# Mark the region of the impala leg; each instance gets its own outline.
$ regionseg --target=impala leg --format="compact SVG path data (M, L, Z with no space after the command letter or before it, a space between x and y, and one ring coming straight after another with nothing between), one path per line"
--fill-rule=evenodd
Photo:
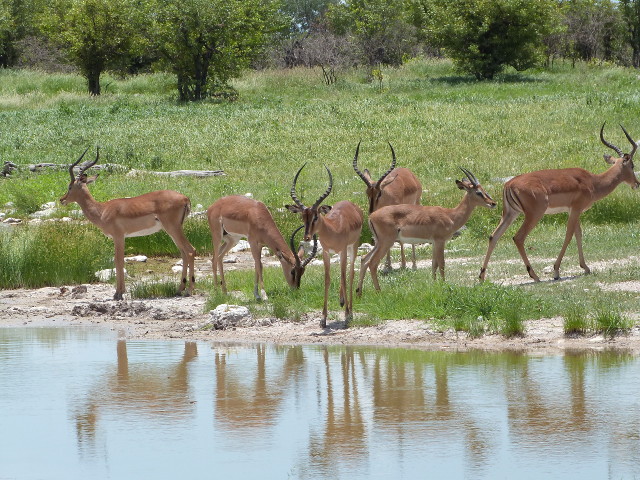
M340 289L339 298L341 307L345 307L346 297L346 271L348 263L348 256L347 252L348 246L344 251L340 252Z
M345 312L345 323L348 327L349 322L352 318L353 314L353 286L355 270L356 247L355 244L348 246L348 251L347 260L349 263L349 271L348 288L346 305Z
M327 250L323 249L324 278L324 295L323 312L323 316L320 323L321 328L325 328L328 312L328 295L330 283L330 259L329 254Z
M391 272L392 270L391 253L389 250L386 255L385 266L384 264L383 272Z
M584 269L586 275L590 273L590 268L586 264L583 253L582 244L582 234L581 223L579 219L578 220L574 234L576 241L578 250L580 266Z
M404 245L402 242L398 242L400 243L401 263L401 269L406 269L406 259L404 249Z
M261 245L249 242L250 244L250 248L253 258L255 266L254 294L256 301L267 300L267 296L264 289L262 269L261 256Z
M124 267L124 257L125 241L124 236L113 236L115 251L114 259L116 274L116 290L114 296L114 300L122 300L125 290Z
M218 270L221 278L220 283L222 290L225 295L227 294L227 290L223 266L223 260L226 253L238 243L239 239L228 235L223 237L223 241L222 245L214 240L214 246L218 244L217 254L214 247L214 256L212 260L214 272L214 282L217 284L216 270Z
M412 244L412 268L413 270L417 270L416 255L416 248L415 244Z
M432 271L433 279L436 280L437 272L439 269L441 278L444 282L444 252L445 242L439 241L434 241L433 246L432 267Z
M182 261L182 277L179 289L179 293L183 292L187 285L187 276L189 276L189 286L187 291L190 296L193 292L195 281L194 267L195 259L195 248L190 243L184 234L181 228L174 228L170 226L164 229L170 236L181 253Z
M492 253L498 241L519 214L517 211L513 211L507 214L504 211L500 222L489 238L489 243L486 255L485 256L484 262L480 272L479 279L480 281L484 281L488 264Z
M569 214L565 236L563 244L558 257L554 265L554 280L558 280L560 278L559 271L560 265L565 253L568 246L577 229L575 228L579 226L579 219L580 213L578 210L572 209ZM580 254L581 267L584 263L584 260ZM578 249L581 250L581 247Z
M540 220L544 214L544 212L539 213L529 214L525 214L524 223L513 238L513 239L524 263L529 275L534 281L538 282L539 278L534 271L526 254L524 243L527 236Z

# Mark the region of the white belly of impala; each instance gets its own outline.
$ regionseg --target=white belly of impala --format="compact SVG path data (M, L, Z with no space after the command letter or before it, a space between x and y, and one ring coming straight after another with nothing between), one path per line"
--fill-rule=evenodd
M155 225L151 227L133 232L128 233L124 236L127 237L131 237L146 236L157 232L161 230L162 230L162 225L158 220Z
M431 239L423 238L406 237L401 234L399 234L396 240L402 243L413 244L433 243Z
M557 207L553 208L548 208L545 210L545 214L551 214L564 213L569 212L569 207Z

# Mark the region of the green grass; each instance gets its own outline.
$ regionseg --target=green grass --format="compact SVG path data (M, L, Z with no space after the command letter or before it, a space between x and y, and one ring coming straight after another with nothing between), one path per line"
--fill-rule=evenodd
M318 69L248 72L234 84L241 96L235 103L177 103L171 76L147 75L127 79L107 78L108 87L98 99L86 96L84 80L76 75L52 75L27 71L0 70L0 160L17 163L22 169L10 179L0 178L0 211L24 218L48 201L56 201L67 190L67 170L30 173L27 165L42 162L69 164L88 146L101 145L101 161L140 170L223 169L227 175L203 179L157 177L104 171L90 189L99 201L167 188L181 191L205 209L223 195L251 193L267 205L286 238L300 220L282 208L288 202L292 177L303 162L308 164L298 180L298 193L304 203L312 203L326 188L325 163L333 172L334 188L326 203L348 199L367 209L363 184L350 167L356 145L361 139L360 166L379 176L390 164L389 140L395 148L399 165L411 168L424 183L423 204L455 206L462 197L453 180L460 177L458 165L470 169L499 204L503 179L530 170L579 166L598 173L607 169L601 155L611 153L598 140L599 127L607 121L606 138L626 150L629 146L617 123L622 123L633 136L640 139L640 101L636 70L607 66L559 64L553 71L510 72L489 83L455 74L448 61L416 59L400 68L384 69L384 89L367 80L366 71L341 71L336 84L327 88ZM447 283L431 282L430 269L413 272L396 272L381 279L382 293L374 292L367 278L363 298L355 301L355 323L372 324L388 318L436 319L476 335L487 333L520 335L526 319L569 314L572 306L588 308L602 294L600 284L640 280L634 262L618 263L636 256L640 239L638 193L623 185L582 215L585 255L589 265L600 262L593 275L581 276L574 242L570 245L560 272L568 281L552 282L543 269L553 264L564 237L566 215L546 216L529 237L526 245L534 267L544 281L539 284L501 285L503 281L526 275L511 238L522 221L515 221L496 248L486 277L494 286L477 286L476 280L489 235L499 222L499 210L476 209L462 236L447 245ZM91 225L76 227L93 240L76 254L74 245L66 254L70 225L45 226L46 235L32 226L12 236L2 233L1 288L63 283L59 270L74 270L75 282L91 281L95 265L111 266L113 244ZM295 319L322 307L322 269L310 267L300 292L290 292L279 269L266 269L265 282L272 301L256 306L252 300L253 272L231 272L226 276L231 290L239 290L260 313ZM177 249L165 233L127 240L127 253L178 256ZM211 254L210 234L204 217L189 217L184 229L201 256ZM606 292L622 314L638 311L636 292ZM48 273L42 276L29 247L38 242L52 252ZM337 313L337 273L333 273L331 311ZM55 216L74 215L78 205L59 208ZM361 240L372 241L366 224ZM430 248L421 248L421 258L430 258ZM568 325L567 331L580 331L584 327ZM221 299L219 294L212 294L211 304Z
M113 249L106 238L94 228L89 226L62 222L54 224L50 223L35 227L20 226L9 229L0 229L0 284L4 288L57 286L95 281L94 272L112 266Z

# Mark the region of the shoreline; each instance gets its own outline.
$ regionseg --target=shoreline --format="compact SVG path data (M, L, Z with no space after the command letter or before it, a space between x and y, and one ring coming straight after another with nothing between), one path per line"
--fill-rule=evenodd
M471 339L466 333L450 330L440 332L427 322L419 320L392 320L373 326L344 328L343 322L330 322L326 330L319 327L320 312L307 314L298 322L274 319L260 319L250 326L238 326L223 330L203 329L210 320L209 312L203 313L206 296L199 293L193 296L116 302L111 300L113 286L109 284L89 284L78 290L55 286L35 289L0 290L0 327L57 327L90 326L108 327L124 339L166 339L218 343L296 345L358 346L453 351L519 352L533 354L560 354L575 350L603 351L608 350L626 351L631 354L640 354L640 326L635 326L627 333L608 338L601 334L568 336L564 335L562 318L541 319L525 322L524 336L506 338L500 335L487 335Z

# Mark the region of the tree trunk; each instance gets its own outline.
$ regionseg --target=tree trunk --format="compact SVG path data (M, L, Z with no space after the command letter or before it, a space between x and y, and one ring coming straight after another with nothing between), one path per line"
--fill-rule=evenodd
M100 83L100 79L101 71L96 69L88 72L87 75L89 93L93 96L97 96L101 94Z

